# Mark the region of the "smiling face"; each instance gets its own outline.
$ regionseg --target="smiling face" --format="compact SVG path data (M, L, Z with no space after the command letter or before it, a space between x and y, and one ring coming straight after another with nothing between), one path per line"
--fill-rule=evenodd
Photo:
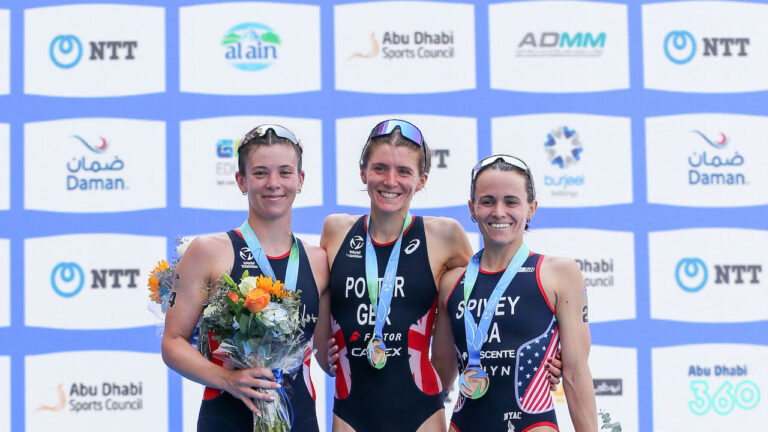
M303 184L304 173L298 170L298 156L290 142L281 144L257 145L248 152L245 162L245 172L235 174L240 190L248 195L249 205L255 214L265 219L275 219L289 214L297 193Z
M361 167L361 179L366 186L371 200L371 208L384 212L396 212L409 209L411 200L416 192L422 189L427 179L427 174L420 175L419 168L422 163L420 156L421 149L413 145L399 146L383 143L377 145L372 149L365 165Z
M477 220L479 230L483 237L485 244L504 245L521 241L526 224L534 215L537 205L537 201L528 202L527 181L526 175L516 170L504 171L493 169L485 169L478 174L475 184L474 200L469 201L470 212L473 218Z

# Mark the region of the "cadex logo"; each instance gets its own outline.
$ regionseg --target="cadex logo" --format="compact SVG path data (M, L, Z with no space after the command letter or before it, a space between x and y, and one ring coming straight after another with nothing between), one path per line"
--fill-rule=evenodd
M225 50L225 59L235 68L246 71L257 71L270 67L278 58L278 49L281 44L281 39L270 26L259 23L247 22L236 25L228 30L221 43Z
M695 56L699 47L694 36L690 32L683 30L672 30L665 36L663 46L666 57L673 63L680 65L689 63ZM748 55L746 48L750 43L750 39L743 37L705 37L701 39L704 49L702 55L706 57L731 57L735 55L743 57Z
M69 34L55 36L49 46L49 53L51 61L58 67L64 69L70 69L78 65L82 58L84 51L83 44L77 36ZM138 46L138 41L89 41L90 55L88 59L91 61L116 60L135 60L134 51Z
M681 259L677 264L675 270L675 276L678 286L685 291L693 293L702 290L706 285L709 279L710 273L705 262L701 259L696 257L687 257ZM715 279L713 284L720 285L729 285L760 284L758 274L762 273L762 264L715 264L714 269Z

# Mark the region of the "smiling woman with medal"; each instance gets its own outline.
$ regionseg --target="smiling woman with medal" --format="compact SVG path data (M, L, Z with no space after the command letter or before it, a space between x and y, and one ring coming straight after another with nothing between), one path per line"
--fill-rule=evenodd
M320 364L325 367L325 342L328 328L327 257L322 249L304 244L293 235L291 229L292 205L303 184L304 176L301 166L303 149L294 134L282 126L270 124L254 128L241 141L238 148L239 170L236 174L237 183L248 204L248 218L240 228L221 233L199 236L189 246L176 267L177 285L168 309L162 343L162 354L167 365L184 376L206 386L198 420L198 432L234 431L253 432L253 413L260 414L251 399L270 400L271 396L259 391L263 388L278 388L273 372L264 368L227 370L219 359L206 360L189 342L204 306L206 292L203 287L212 286L221 275L227 273L238 284L246 269L252 277L262 275L284 281L287 290L301 290L300 298L306 319L302 318L304 337L309 341L316 329L322 333ZM283 385L288 388L293 421L291 431L311 432L319 430L315 413L314 392L309 376L311 342L307 347L302 369L293 377L285 375ZM201 335L209 340L212 352L219 344L209 335Z
M425 186L430 166L430 152L419 129L410 123L400 120L385 120L373 128L363 149L360 161L360 175L370 198L370 214L366 216L330 215L324 223L321 245L327 252L330 266L331 315L332 329L338 355L337 368L333 431L386 432L446 431L441 383L429 359L430 338L435 317L438 281L445 271L465 264L471 255L471 246L457 221L448 218L414 217L409 214L410 203L415 193Z
M587 362L590 345L586 298L579 266L570 259L540 255L529 251L523 239L523 234L537 207L532 177L528 166L520 159L506 155L495 155L483 160L472 170L470 212L483 238L485 248L472 257L466 268L457 268L446 272L440 283L439 310L433 345L437 368L445 382L452 382L458 368L460 393L451 421L451 431L462 432L476 431L493 432L521 431L542 432L558 430L547 374L548 365L561 344L563 381L570 414L577 432L597 431L596 408L591 374Z

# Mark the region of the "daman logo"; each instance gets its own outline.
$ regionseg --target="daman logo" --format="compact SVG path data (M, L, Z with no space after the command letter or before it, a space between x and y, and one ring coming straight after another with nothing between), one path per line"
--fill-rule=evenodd
M743 156L736 150L732 155L718 154L717 151L721 151L728 145L729 141L728 137L723 133L719 133L720 139L714 140L698 130L691 131L700 137L712 148L717 149L714 155L708 155L706 151L698 152L694 152L687 158L689 167L688 174L688 184L698 186L722 185L729 186L736 186L749 184L746 175L740 167L744 164L745 160Z
M84 155L79 157L74 157L65 165L68 172L66 179L66 190L71 191L77 190L82 191L107 190L126 190L127 186L123 177L115 174L125 169L125 162L116 155L112 160L100 158L89 158ZM104 155L108 148L108 143L105 138L99 137L98 144L94 144L78 135L72 135L73 139L85 146L90 152L96 155Z
M281 44L280 38L271 27L260 23L240 23L228 30L221 43L225 50L225 58L232 66L245 71L257 71L270 67L278 58L278 48Z

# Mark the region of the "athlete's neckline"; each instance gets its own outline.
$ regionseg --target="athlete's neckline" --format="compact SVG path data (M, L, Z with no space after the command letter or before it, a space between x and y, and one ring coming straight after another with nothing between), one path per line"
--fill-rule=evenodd
M371 240L374 246L388 246L393 245L397 242L397 238L390 242L384 243L380 243L376 242L372 237ZM414 216L411 221L407 228L403 231L402 235L405 236L411 228L416 220L416 216ZM367 218L370 218L370 215L366 215L363 222L366 235L368 232L368 224L365 222Z
M275 260L283 259L289 256L290 254L291 249L289 247L288 251L283 254L279 256L272 256L265 254L268 259ZM240 229L234 229L235 233L242 239L244 239L242 233L238 230Z

